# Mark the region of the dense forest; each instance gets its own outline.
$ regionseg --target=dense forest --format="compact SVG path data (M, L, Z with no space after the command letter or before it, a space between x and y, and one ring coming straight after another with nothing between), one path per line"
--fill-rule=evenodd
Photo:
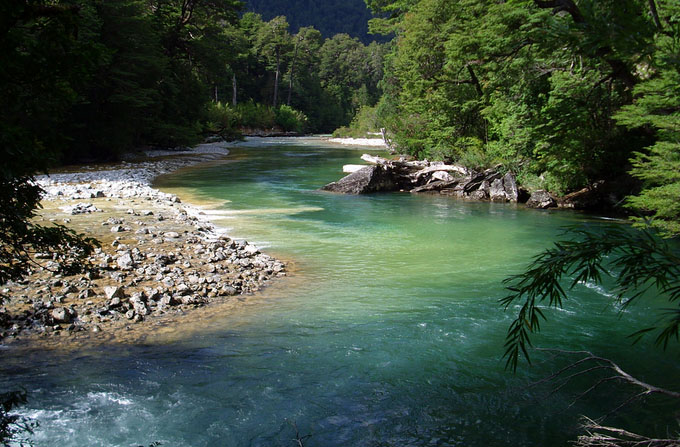
M626 195L643 185L644 192L627 203L637 211L655 214L655 224L673 233L678 233L680 182L680 3L669 0L545 1L533 0L495 1L463 0L367 0L368 5L384 17L371 20L372 30L397 33L385 64L384 95L371 116L390 131L399 148L417 157L458 161L470 167L484 168L499 165L516 172L521 183L531 189L546 189L560 195L607 181ZM629 172L641 183L631 185Z
M275 0L246 0L246 10L260 14L266 21L281 15L286 16L293 32L297 32L300 27L313 26L321 32L324 37L331 37L336 34L347 34L353 37L358 37L365 45L377 39L386 40L379 35L369 34L368 22L373 16L363 0L289 0L285 1Z
M124 0L113 2L78 0L55 2L29 0L3 3L0 7L0 106L3 154L10 154L30 147L37 152L30 166L38 166L48 153L65 162L87 159L111 159L123 152L142 146L189 146L214 133L233 138L240 128L275 128L286 131L327 132L347 123L361 106L375 104L381 94L378 85L383 76L384 45L373 43L367 46L346 34L338 34L326 39L314 27L303 27L291 35L286 17L278 16L266 21L255 13L243 13L243 4L236 0Z

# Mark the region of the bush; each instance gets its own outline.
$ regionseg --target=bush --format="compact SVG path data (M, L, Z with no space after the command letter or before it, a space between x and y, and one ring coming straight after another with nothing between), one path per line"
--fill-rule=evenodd
M257 129L270 129L276 126L276 114L271 107L251 101L238 104L235 109L240 126Z
M370 137L381 138L374 133L379 132L381 126L378 117L376 107L362 106L356 114L348 128L344 126L337 129L333 132L333 136L337 138L372 138Z
M216 134L227 141L238 140L241 136L239 129L239 117L237 112L228 105L218 102L209 104L206 114L206 118L205 129L207 133Z
M276 111L275 119L276 123L285 131L291 131L299 133L303 133L307 126L307 118L304 113L298 111L287 105L281 105Z

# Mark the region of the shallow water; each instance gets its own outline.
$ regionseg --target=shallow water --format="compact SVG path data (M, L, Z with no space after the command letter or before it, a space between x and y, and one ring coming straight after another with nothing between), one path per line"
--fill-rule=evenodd
M251 299L251 304L228 314L207 317L201 330L177 337L172 343L147 340L145 345L112 347L68 356L48 353L22 360L3 350L2 388L24 386L30 390L30 404L20 412L40 422L34 437L37 446L138 446L158 441L169 446L295 446L296 426L306 446L503 445L562 446L575 436L579 414L600 417L622 400L610 386L580 400L574 398L589 386L583 380L552 394L550 386L526 387L564 363L538 353L534 367L522 367L515 376L503 370L502 344L512 312L503 312L497 301L504 296L502 279L523 269L535 253L548 246L566 224L603 225L600 219L572 213L532 211L509 204L468 203L436 196L412 196L405 193L347 196L318 192L317 188L340 177L343 164L357 164L363 152L380 153L373 148L353 149L331 146L312 138L252 140L235 148L225 162L185 170L158 180L161 188L208 207L215 221L271 253L294 262L294 274ZM607 290L586 284L575 289L565 311L553 311L536 344L571 349L588 349L615 359L631 372L667 385L677 383L676 353L663 353L644 342L632 347L626 335L653 319L652 310L662 303L651 301L622 313L609 303ZM645 410L630 409L613 422L633 422L638 429L663 431L663 422Z

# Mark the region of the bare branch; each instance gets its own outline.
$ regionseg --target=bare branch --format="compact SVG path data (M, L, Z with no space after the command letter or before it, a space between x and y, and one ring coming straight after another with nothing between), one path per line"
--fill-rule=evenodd
M295 422L287 420L288 424L295 430L295 439L291 440L294 442L299 446L297 447L304 447L304 441L312 436L311 434L306 435L301 437L297 426Z
M547 349L537 348L538 350L550 352L556 352L571 355L582 355L586 356L576 363L583 363L586 361L597 361L603 363L602 368L606 368L616 372L619 379L630 384L644 389L646 394L653 394L651 393L661 394L676 399L680 399L680 392L669 390L646 383L632 376L620 368L620 366L608 359L597 356L588 351L572 351L553 349ZM566 371L568 368L564 368Z
M591 419L584 416L582 426L587 434L579 436L575 445L581 447L676 447L680 446L680 438L669 438L665 439L655 438L650 438L627 431L619 428L603 426Z

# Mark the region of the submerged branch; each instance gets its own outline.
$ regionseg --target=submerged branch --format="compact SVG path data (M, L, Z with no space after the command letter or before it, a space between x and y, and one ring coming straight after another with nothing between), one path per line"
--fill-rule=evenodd
M666 389L641 381L623 370L621 367L611 360L597 356L588 351L574 351L554 349L537 348L537 350L548 352L552 352L570 355L583 355L584 357L559 371L550 377L555 378L559 376L564 372L580 364L590 361L598 362L600 366L584 371L583 373L596 369L609 369L616 373L616 378L626 383L636 386L645 390L643 394L659 394L676 399L680 399L680 392ZM568 379L581 373L577 373L568 377Z

